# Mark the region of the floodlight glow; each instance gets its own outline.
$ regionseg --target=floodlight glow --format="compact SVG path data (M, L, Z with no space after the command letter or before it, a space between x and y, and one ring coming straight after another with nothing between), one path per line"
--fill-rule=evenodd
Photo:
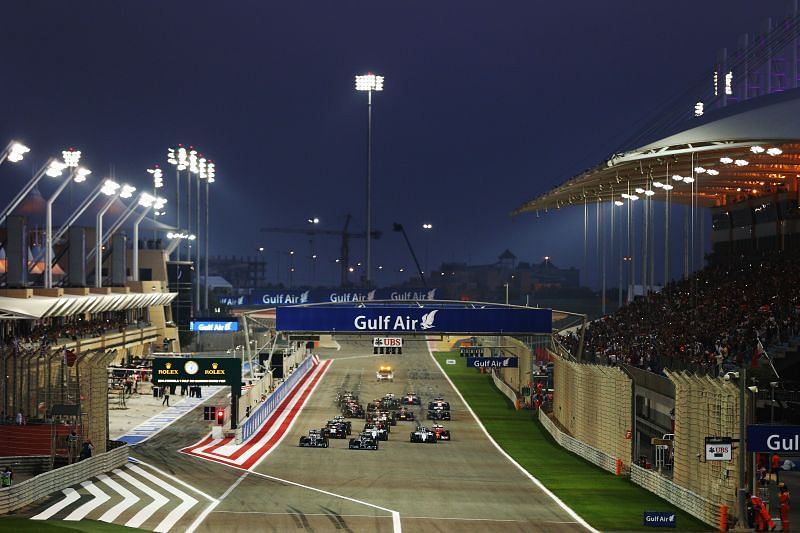
M109 196L113 195L116 191L116 190L120 188L120 185L114 181L110 179L106 179L101 190L104 195Z
M143 192L140 196L138 201L138 205L145 207L151 207L154 201L155 201L155 197L145 192Z
M17 142L12 142L9 151L7 158L10 162L18 162L22 160L25 154L31 150L26 146Z
M647 189L649 190L645 190L644 194L647 196L651 196L655 195L655 191L651 190Z
M694 107L694 115L695 117L699 117L703 115L704 113L704 103L702 102L697 102Z
M664 184L663 187L663 189L668 191L674 189L674 186L673 186L669 184Z
M199 172L197 150L190 150L188 159L189 163L189 170L191 173L198 174Z
M619 200L615 200L614 203L617 206L623 206L624 204L625 203Z
M746 166L750 163L746 160L742 159L738 159L734 161L734 162L736 166Z
M216 169L215 165L213 161L209 160L206 169L206 176L207 174L208 183L214 183L215 181Z
M707 172L708 175L713 176L719 175L719 171L715 169L708 169Z
M656 181L652 183L655 188L662 188L664 184L662 182Z
M188 236L188 240L192 241L196 239L196 235L192 234Z
M694 177L688 176L686 178L685 176L683 182L691 184L692 183L695 181Z
M639 198L639 196L635 195L629 195L629 200L633 201L637 201Z
M375 75L369 72L368 74L355 76L355 87L357 91L382 91L383 87L384 77L379 75Z
M158 211L162 210L164 206L168 203L168 200L164 198L159 197L155 199L155 201L154 206L153 206L156 211Z
M81 151L70 148L70 149L62 151L62 154L64 162L67 167L73 168L77 167L81 157Z
M766 152L771 156L775 156L780 155L784 152L779 148L775 147L773 147L766 150Z
M721 157L720 160L721 163L726 164L730 164L734 162L734 161L732 158L728 157Z
M645 192L645 189L641 188L642 187L638 187L634 189L637 194L641 194Z
M621 197L625 199L629 199L630 197L630 195L626 193L622 193L621 196Z
M683 181L683 176L676 174L672 176L672 180L677 181Z
M200 179L207 179L207 160L201 155L197 161L198 173Z
M47 176L55 178L60 176L67 165L59 161L54 160L50 162L50 163L46 171Z
M706 172L706 170L704 167L700 166L696 167L695 166L694 170L696 173L701 174Z
M127 184L122 185L122 190L120 193L120 197L123 198L130 198L135 190L136 192L136 187L131 186Z
M91 174L91 170L81 167L75 171L75 176L73 181L76 183L80 183L86 180L87 176Z
M725 74L725 86L724 90L726 95L732 95L733 93L733 75L732 71L729 71L729 72Z
M763 153L766 150L761 146L756 145L751 147L750 150L752 153L757 154Z

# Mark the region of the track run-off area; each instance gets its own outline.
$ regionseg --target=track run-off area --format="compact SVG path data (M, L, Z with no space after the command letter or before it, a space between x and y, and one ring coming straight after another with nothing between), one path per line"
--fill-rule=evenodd
M588 524L539 483L535 477L520 467L492 440L433 357L429 343L421 339L407 342L402 355L373 355L370 341L338 338L340 350L319 350L321 360L264 429L240 447L210 438L199 408L131 450L132 463L127 467L76 486L31 509L27 516L51 520L99 520L156 531L223 532L295 531L510 531L564 531L591 530ZM409 437L418 422L398 421L378 450L349 450L347 439L331 439L329 448L299 448L299 437L323 426L338 413L337 394L345 389L357 393L362 404L391 393L398 397L407 392L417 392L423 405L412 407L420 423L429 426L433 423L425 419L428 401L440 395L450 402L452 420L443 422L453 439L431 444L411 443ZM376 369L387 364L394 368L394 382L376 381ZM354 437L363 427L363 420L352 419ZM225 398L222 391L208 403Z

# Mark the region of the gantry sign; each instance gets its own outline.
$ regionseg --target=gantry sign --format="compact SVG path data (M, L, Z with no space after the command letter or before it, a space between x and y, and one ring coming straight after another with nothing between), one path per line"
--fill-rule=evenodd
M418 302L402 305L395 301L352 304L322 304L279 307L276 311L276 330L286 332L298 332L364 334L381 333L423 335L453 334L466 335L479 335L552 333L552 310L546 309L488 304L478 306L461 302Z

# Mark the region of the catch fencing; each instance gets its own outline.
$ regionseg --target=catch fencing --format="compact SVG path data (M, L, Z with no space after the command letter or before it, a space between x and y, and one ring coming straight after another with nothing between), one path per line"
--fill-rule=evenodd
M560 430L557 426L541 408L539 411L539 420L547 431L560 446L570 451L603 469L612 473L617 473L617 458L607 454L572 437Z
M632 465L630 471L631 481L664 499L681 509L704 522L713 526L720 524L720 515L728 507L723 507L669 480L655 471Z

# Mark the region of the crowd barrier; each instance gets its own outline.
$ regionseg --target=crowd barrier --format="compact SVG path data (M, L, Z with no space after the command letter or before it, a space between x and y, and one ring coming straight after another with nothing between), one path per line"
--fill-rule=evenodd
M123 445L108 452L99 454L84 460L40 474L28 480L15 484L10 487L0 489L0 515L9 513L30 505L40 499L103 473L125 465L128 460L128 445Z
M518 398L516 392L507 384L503 380L496 369L492 369L491 373L494 384L511 402L518 411L519 407Z
M295 370L281 383L276 388L251 414L249 418L241 424L236 433L236 443L240 444L246 441L258 431L258 430L282 401L292 390L305 373L309 370L312 365L312 357L306 357Z
M720 524L721 515L723 507L710 501L691 491L676 484L653 470L649 470L632 464L630 471L631 481L664 499L702 521L712 526L716 526Z
M539 420L548 432L560 446L574 453L601 468L612 473L619 475L619 461L615 458L572 437L560 430L544 411L539 409Z

